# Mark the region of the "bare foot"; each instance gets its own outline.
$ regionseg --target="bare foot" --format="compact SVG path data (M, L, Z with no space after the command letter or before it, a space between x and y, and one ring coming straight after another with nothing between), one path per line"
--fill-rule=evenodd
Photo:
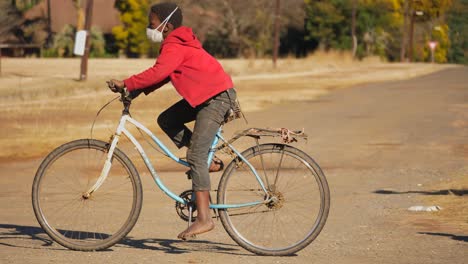
M204 222L197 220L188 228L179 234L178 237L179 238L183 240L188 240L186 239L191 238L198 234L200 234L208 232L214 229L215 225L211 219L208 219L210 220Z

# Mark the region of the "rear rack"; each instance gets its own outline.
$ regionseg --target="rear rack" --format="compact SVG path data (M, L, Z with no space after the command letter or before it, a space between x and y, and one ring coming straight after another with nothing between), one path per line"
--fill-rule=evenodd
M238 132L230 139L226 142L217 147L217 150L220 150L228 146L228 144L231 144L240 138L246 136L254 138L257 140L263 137L280 137L283 143L289 144L290 143L297 142L297 138L301 138L307 141L307 136L304 132L304 130L292 130L285 128L249 128L242 131Z

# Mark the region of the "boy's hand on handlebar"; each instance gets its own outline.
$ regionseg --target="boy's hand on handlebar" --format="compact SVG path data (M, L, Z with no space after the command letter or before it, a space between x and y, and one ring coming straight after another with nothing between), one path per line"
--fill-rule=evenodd
M106 82L110 90L115 93L123 93L124 91L125 85L123 81L119 81L119 80L112 79L112 80Z

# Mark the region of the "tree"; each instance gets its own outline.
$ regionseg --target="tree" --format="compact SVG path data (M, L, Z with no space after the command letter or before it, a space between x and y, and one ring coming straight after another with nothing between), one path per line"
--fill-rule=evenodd
M85 26L85 16L83 7L82 2L82 0L72 0L75 8L76 8L77 12L77 22L76 26L77 30L83 30Z
M218 56L229 57L238 57L242 56L251 57L260 57L272 55L273 40L274 1L268 0L258 0L254 1L244 0L200 0L196 1L188 0L176 0L175 2L183 9L184 19L184 24L192 27L204 46L209 52ZM281 37L282 42L290 29L303 32L304 12L304 0L288 0L286 5L281 10ZM287 52L285 48L281 42L280 48L283 48L283 52ZM292 43L289 47L293 47Z
M414 30L410 30L410 43L408 51L411 60L411 54L414 53L414 61L430 61L430 51L428 45L428 41L437 41L439 44L436 50L436 61L441 62L445 62L448 48L449 47L447 27L444 20L446 11L450 7L452 0L433 0L429 1L417 0L413 0L409 2L410 18L415 23Z
M42 0L14 0L11 2L13 6L14 6L21 11L24 11L34 6L40 2ZM5 0L3 1L6 2Z
M144 33L148 22L148 9L149 5L148 0L118 0L115 2L115 6L120 12L120 19L123 25L114 27L112 31L118 46L122 50L123 50L128 57L139 57L144 54L147 54L150 46Z
M206 46L209 51L216 53L212 48L225 46L229 48L224 50L228 56L262 57L266 54L271 54L272 50L273 34L274 2L267 0L260 0L251 2L245 1L222 0L220 1L210 1L205 7L216 15L218 23L213 25L208 31L207 36Z
M305 26L308 32L307 39L313 40L319 43L319 48L326 50L331 49L348 50L352 50L354 45L353 55L355 51L359 57L374 55L378 55L385 57L389 54L398 53L398 49L399 43L395 44L397 38L393 37L399 34L401 17L397 16L400 6L399 0L342 0L320 1L305 0L307 21Z
M447 55L449 47L449 40L448 31L449 29L447 24L442 24L436 27L432 27L431 31L425 34L423 44L423 56L422 60L427 62L431 61L431 51L429 46L429 42L433 41L437 41L437 46L434 53L434 58L435 62L442 63L447 63Z
M447 16L447 21L449 29L450 48L448 51L447 58L449 62L456 63L468 64L468 0L453 0L453 6L449 10Z
M325 50L334 49L349 49L351 46L351 38L349 34L350 30L350 25L346 22L346 17L351 17L352 9L348 0L332 0L328 1L322 0L305 0L306 10L306 19L307 19L305 27L308 33L306 37L307 40L315 40L319 45L319 49Z
M27 43L37 44L41 46L42 46L47 43L46 42L48 38L47 27L48 27L47 23L45 19L37 19L33 21L28 21L22 24L21 28L22 36L21 36L25 41Z
M392 60L397 59L399 52L399 47L401 42L399 38L401 25L403 17L399 15L400 9L401 7L398 1L392 0L360 0L359 3L357 19L357 35L361 38L358 55L361 57L366 56L375 55Z
M97 27L92 27L90 31L90 56L93 57L101 57L105 55L106 54L105 47L105 41L103 32Z
M54 40L53 49L55 49L59 57L69 57L73 56L74 42L75 30L73 26L68 24L63 27L63 29L59 33L55 35Z
M418 61L428 61L430 57L429 49L427 43L430 39L440 42L435 55L437 61L445 62L449 45L448 36L449 29L444 20L445 14L453 0L433 0L429 1L417 0L358 0L356 9L355 1L345 0L305 0L307 17L306 26L308 33L307 38L317 42L322 49L351 49L350 35L356 35L358 42L357 53L359 57L377 55L392 61L404 59L406 50L408 35L410 46L407 52L411 55L415 50ZM355 16L355 31L349 26L354 24L353 16ZM411 29L407 35L407 27L409 23ZM417 40L413 46L413 39ZM413 28L415 33L413 38Z
M61 32L60 32L54 36L53 50L52 55L60 57L73 57L74 41L75 39L76 29L74 26L66 24L64 27ZM105 42L102 31L96 27L92 27L90 31L90 55L93 57L101 57L105 55Z
M414 1L413 1L415 8L424 12L423 16L423 20L427 21L428 20L439 17L445 13L451 5L452 4L452 0L433 0L429 1L418 0Z
M274 3L270 0L258 0L254 1L244 0L171 0L183 9L184 24L192 28L206 50L215 55L225 57L236 57L243 56L264 57L272 54L273 36ZM161 0L117 0L115 5L121 13L120 17L123 25L113 29L113 34L117 40L117 44L127 55L136 57L140 54L147 54L148 47L155 48L157 46L150 46L145 39L144 29L147 24L147 15L150 4L161 2ZM287 6L282 10L281 21L281 40L289 36L290 30L303 33L304 9L304 0L287 0ZM288 43L288 47L280 45L283 53L288 52L287 47L296 48L297 44ZM303 36L299 39L303 41Z
M352 47L352 53L353 59L356 55L357 51L357 44L358 44L357 40L356 31L356 15L358 4L358 0L353 0L352 4L352 8L351 27Z
M6 40L9 36L12 30L19 26L23 23L23 19L21 18L21 14L17 9L17 8L10 3L6 1L0 1L0 42L2 42Z

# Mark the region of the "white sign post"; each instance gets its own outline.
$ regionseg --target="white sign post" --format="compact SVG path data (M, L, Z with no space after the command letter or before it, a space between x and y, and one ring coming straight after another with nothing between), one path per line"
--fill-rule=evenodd
M85 30L81 30L76 33L75 40L74 50L73 53L78 56L83 56L85 52L85 48L87 31Z
M431 62L434 63L434 53L436 46L437 48L438 42L434 41L430 41L428 44L431 50Z

